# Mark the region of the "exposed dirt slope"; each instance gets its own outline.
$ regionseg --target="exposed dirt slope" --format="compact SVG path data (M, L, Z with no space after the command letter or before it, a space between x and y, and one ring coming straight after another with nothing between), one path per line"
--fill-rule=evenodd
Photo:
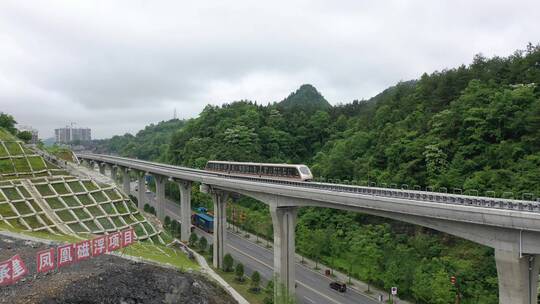
M133 262L118 257L107 255L94 258L76 264L70 265L46 274L36 274L36 252L50 247L47 245L12 239L0 235L0 261L6 260L17 253L21 256L29 269L29 275L15 285L7 287L0 287L0 303L26 304L33 303L79 303L83 304L102 303L172 303L214 304L236 303L233 299L221 289L200 276L155 266Z

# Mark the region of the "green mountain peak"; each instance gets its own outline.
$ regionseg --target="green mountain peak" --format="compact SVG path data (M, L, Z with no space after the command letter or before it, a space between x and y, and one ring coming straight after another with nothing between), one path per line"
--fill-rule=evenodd
M307 112L314 112L318 110L326 110L331 107L330 103L326 100L314 86L310 84L302 84L296 91L292 93L286 98L278 104L283 110L295 110Z

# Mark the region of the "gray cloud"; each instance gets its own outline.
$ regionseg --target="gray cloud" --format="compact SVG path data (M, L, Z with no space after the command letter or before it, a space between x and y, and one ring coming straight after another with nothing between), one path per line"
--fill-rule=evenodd
M476 52L488 55L507 55L530 42L537 43L540 36L540 4L536 1L426 1L276 1L267 2L229 0L225 1L199 1L195 4L176 1L0 1L0 110L13 114L21 123L36 126L43 137L51 136L53 129L73 121L92 128L97 138L136 131L149 123L170 118L175 107L182 118L194 117L208 103L217 104L245 98L265 102L280 100L303 83L312 83L333 103L348 102L354 99L368 98L398 81L419 77L423 73L469 63Z

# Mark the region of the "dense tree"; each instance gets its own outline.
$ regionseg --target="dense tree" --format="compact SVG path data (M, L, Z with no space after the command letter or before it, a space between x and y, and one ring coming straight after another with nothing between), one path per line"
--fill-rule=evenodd
M21 131L17 133L17 138L18 138L23 141L27 143L32 139L32 133L29 131Z
M6 130L12 134L16 136L17 130L15 127L15 126L17 123L14 118L14 117L8 114L1 112L0 113L0 128L2 128Z

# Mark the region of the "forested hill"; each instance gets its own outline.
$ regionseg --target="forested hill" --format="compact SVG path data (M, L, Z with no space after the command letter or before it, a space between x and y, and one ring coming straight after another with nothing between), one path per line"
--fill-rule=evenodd
M328 110L331 106L329 102L319 93L315 87L309 84L304 84L296 91L292 93L286 98L278 104L278 108L283 111L303 111L310 114L318 110Z
M148 159L157 159L200 168L209 159L306 163L311 165L315 174L322 177L392 184L402 184L503 192L511 191L518 197L523 192L540 193L540 170L530 170L540 165L540 104L539 100L540 68L540 51L538 46L529 45L526 50L518 51L508 57L486 58L478 54L470 65L422 75L418 80L399 83L368 101L357 101L332 107L312 85L304 85L279 103L264 106L248 101L235 102L221 106L207 106L198 117L187 122L180 121L162 122L148 127L134 136L115 137L101 145L101 150ZM298 111L299 106L308 107L309 111Z
M121 154L161 160L166 162L200 168L210 159L245 161L304 163L310 165L315 175L319 177L385 185L431 186L441 191L459 188L472 194L500 195L529 198L540 194L540 46L529 45L526 49L505 57L486 58L477 54L471 64L423 75L416 80L399 83L368 101L364 100L330 107L324 106L312 111L299 111L279 103L264 106L248 101L235 102L221 106L207 106L197 118L189 120L175 131L169 143L152 143L151 138L161 136L162 132L154 128L145 142L133 137L114 149ZM297 227L297 248L301 253L352 273L364 280L388 289L392 286L399 286L401 296L414 299L418 303L452 303L456 292L449 279L451 275L457 276L463 303L497 303L497 280L492 251L488 248L432 231L392 221L327 209L301 208ZM243 224L245 228L264 235L271 222L263 206L253 202L239 202L248 209L250 219L257 219L258 225ZM132 145L148 145L152 153L141 155ZM287 100L296 100L298 95L293 93Z
M90 143L92 149L98 153L115 154L145 159L167 161L167 153L172 134L180 129L186 122L178 119L173 119L168 121L162 121L156 124L152 124L139 131L135 136L129 133L119 136L118 135L106 140L95 140Z

